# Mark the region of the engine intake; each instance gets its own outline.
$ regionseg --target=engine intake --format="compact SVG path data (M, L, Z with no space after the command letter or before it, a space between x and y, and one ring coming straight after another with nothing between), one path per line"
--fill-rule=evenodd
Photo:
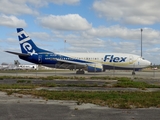
M103 72L103 68L102 64L96 63L98 64L88 64L87 69L88 72Z

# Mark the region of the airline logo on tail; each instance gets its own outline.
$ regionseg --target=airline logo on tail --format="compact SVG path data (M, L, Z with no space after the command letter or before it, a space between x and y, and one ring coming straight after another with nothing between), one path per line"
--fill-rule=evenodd
M19 40L22 51L22 53L27 53L31 55L36 54L38 54L34 51L36 50L32 47L30 40L31 41L30 37L22 30L24 29L19 28L18 30L17 28L18 36Z

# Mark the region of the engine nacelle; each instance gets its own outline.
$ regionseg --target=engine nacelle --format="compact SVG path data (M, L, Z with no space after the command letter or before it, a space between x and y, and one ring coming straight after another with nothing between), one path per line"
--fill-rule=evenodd
M103 68L102 64L98 63L94 63L96 64L88 64L87 67L87 71L90 72L103 72Z

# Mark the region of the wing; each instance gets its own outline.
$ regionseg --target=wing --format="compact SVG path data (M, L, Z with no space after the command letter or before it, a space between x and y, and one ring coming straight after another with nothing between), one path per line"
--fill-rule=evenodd
M61 68L74 69L86 69L86 67L87 67L89 63L83 62L79 62L75 60L69 60L57 59L53 59L57 61L56 66L56 68Z

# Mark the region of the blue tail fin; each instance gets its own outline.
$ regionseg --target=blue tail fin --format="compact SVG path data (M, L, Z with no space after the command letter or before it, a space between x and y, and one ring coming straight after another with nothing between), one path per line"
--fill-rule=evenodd
M18 36L21 49L22 53L30 54L33 55L31 54L36 54L45 52L49 52L51 51L44 50L40 48L38 48L28 35L26 33L23 29L24 28L17 28L17 32Z

